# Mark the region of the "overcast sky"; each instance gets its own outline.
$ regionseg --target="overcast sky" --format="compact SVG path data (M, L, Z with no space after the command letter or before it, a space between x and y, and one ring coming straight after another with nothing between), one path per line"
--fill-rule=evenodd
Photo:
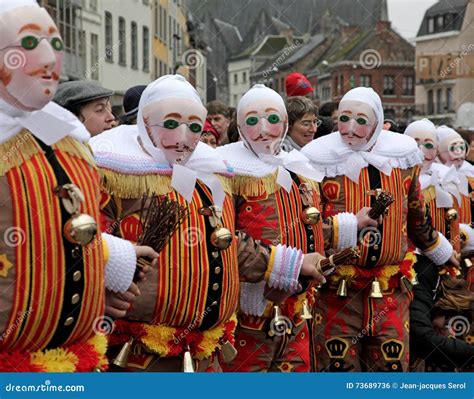
M436 0L388 0L388 8L389 18L392 22L392 27L406 39L411 39L415 38L422 20L425 12L429 7L437 2Z

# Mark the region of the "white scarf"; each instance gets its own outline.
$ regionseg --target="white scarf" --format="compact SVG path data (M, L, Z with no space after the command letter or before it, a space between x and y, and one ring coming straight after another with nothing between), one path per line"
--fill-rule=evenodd
M458 173L454 166L448 167L436 163L432 163L427 171L421 174L420 175L420 188L423 190L431 186L435 187L436 201L437 208L447 208L453 206L453 195L458 201L459 204L461 200L459 189L460 181L458 177Z
M343 141L339 132L335 132L317 139L303 147L301 151L311 162L315 169L323 173L325 177L332 177L344 175L356 183L358 183L361 170L370 164L386 175L390 176L393 168L398 168L405 169L420 164L423 159L423 154L419 149L414 139L410 137L396 133L382 130L371 151L355 150L348 147Z
M0 144L5 142L18 134L21 130L26 129L30 131L35 137L39 139L47 145L52 145L68 135L82 142L88 142L90 135L82 123L70 112L52 101L40 110L29 112L17 109L0 99Z
M459 188L460 193L465 196L469 196L469 181L468 183L469 178L473 178L474 176L474 168L469 162L465 161L464 161L462 165L457 169L459 181L460 181Z

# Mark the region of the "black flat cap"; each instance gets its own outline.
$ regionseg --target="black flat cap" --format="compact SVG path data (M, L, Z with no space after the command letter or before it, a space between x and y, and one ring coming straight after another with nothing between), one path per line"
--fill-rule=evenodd
M55 96L53 100L55 102L61 106L69 110L76 109L79 105L98 99L112 96L114 92L95 83L87 81L71 81L69 82L65 82L59 85Z
M124 114L118 117L124 123L128 123L135 118L138 112L138 108L141 96L143 92L147 86L145 85L138 85L130 88L125 92L123 100L123 104Z

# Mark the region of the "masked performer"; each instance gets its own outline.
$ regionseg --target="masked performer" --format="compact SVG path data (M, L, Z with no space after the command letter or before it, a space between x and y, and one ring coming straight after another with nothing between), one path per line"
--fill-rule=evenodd
M419 184L419 166L423 157L412 138L382 130L383 122L383 109L379 96L370 88L356 88L351 90L342 98L339 108L339 131L315 140L301 150L325 176L322 185L322 194L324 205L324 216L336 215L341 212L357 212L362 206L372 206L381 190L391 193L394 199L380 225L360 230L358 235L347 235L340 232L353 246L358 241L362 241L361 256L355 265L338 267L316 299L315 342L317 369L323 371L398 371L407 370L408 362L409 304L411 299L410 286L415 278L413 267L416 258L413 251L409 246L409 240L436 264L444 264L449 260L455 263L452 247L446 238L435 231L426 221L424 205Z
M105 285L112 291L125 292L131 285L136 263L136 254L144 254L141 248L135 250L131 243L103 234L102 238L97 232L96 222L99 218L98 188L99 178L93 158L85 144L89 138L89 134L75 116L51 101L57 87L60 73L63 44L57 28L48 13L33 0L7 0L0 3L0 150L2 160L0 168L1 192L0 217L0 284L2 295L0 310L0 371L89 371L106 369L106 338L102 333Z

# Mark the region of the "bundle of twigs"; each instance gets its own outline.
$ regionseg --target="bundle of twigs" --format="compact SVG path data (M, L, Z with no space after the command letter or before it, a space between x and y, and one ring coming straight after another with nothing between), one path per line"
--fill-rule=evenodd
M360 253L358 247L351 247L343 250L322 260L319 264L320 271L324 275L328 275L332 273L336 267L346 264L353 259L360 257Z
M187 208L181 205L177 202L169 199L165 196L158 196L154 194L145 194L142 198L140 213L141 233L136 244L141 245L149 246L159 253L169 241L181 222L187 215ZM139 268L151 264L144 258L139 258L137 263Z
M368 213L368 216L372 219L377 220L379 217L383 215L385 211L388 207L390 205L394 202L394 199L391 193L383 190L377 198L372 207Z

